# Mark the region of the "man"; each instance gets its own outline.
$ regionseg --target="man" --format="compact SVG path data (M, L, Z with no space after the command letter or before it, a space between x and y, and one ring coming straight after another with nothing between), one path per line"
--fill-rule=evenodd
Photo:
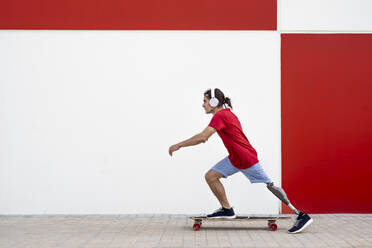
M249 179L251 183L266 183L269 190L282 201L292 209L292 211L298 215L296 222L292 228L287 232L292 233L296 233L300 232L310 225L313 221L309 215L298 210L290 203L283 189L276 187L263 170L258 160L256 151L251 145L242 130L241 124L235 114L231 112L230 107L232 110L231 100L227 97L225 97L222 91L216 88L207 90L204 94L203 107L207 114L214 114L208 126L200 133L186 140L174 145L169 148L169 153L172 157L173 152L178 150L182 147L192 146L205 142L217 131L230 155L219 162L206 173L205 178L211 190L221 204L221 208L206 216L209 218L235 218L236 216L233 209L228 202L224 188L219 178L226 178L240 171ZM229 108L223 108L227 104Z

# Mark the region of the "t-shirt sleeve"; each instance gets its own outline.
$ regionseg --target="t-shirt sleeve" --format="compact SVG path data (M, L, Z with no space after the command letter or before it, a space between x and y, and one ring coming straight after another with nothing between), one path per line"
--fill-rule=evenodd
M220 115L215 114L212 118L208 126L210 126L217 130L218 131L222 130L225 126L225 124L221 115L219 114Z

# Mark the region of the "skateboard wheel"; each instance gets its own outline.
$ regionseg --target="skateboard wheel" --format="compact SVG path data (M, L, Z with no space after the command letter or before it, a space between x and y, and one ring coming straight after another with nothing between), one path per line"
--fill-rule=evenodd
M277 225L275 223L271 223L269 226L270 230L275 231L277 230Z
M193 230L195 231L199 231L201 227L201 224L199 223L195 223L193 226Z

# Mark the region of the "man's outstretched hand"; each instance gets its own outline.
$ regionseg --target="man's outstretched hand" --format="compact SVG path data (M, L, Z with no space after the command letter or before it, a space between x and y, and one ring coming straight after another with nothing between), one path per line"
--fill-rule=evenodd
M177 145L172 145L169 149L169 153L171 157L173 153L173 152L179 150L180 148L180 146L176 144Z

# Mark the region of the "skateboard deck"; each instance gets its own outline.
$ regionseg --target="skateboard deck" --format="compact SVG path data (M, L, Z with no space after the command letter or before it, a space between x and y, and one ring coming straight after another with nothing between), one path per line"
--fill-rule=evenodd
M194 220L193 230L196 231L200 230L203 221L267 221L268 226L270 230L275 231L277 230L277 226L276 221L279 220L290 219L292 218L288 216L284 216L278 215L276 216L236 216L236 218L228 219L230 218L208 218L205 216L194 216L188 217L193 220Z

